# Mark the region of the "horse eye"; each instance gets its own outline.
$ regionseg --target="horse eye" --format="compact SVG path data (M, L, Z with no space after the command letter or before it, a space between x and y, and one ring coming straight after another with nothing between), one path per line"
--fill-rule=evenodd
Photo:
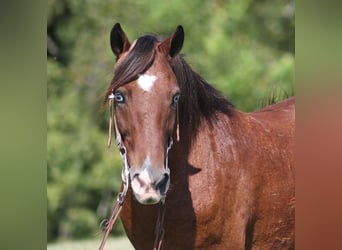
M120 92L116 92L114 95L115 101L118 103L124 103L125 99L124 95Z
M175 106L178 104L180 98L180 94L178 93L174 95L172 101L172 105Z

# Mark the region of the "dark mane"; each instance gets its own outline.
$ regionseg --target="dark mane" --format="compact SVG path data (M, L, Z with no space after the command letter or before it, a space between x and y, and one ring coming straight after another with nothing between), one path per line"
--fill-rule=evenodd
M196 135L200 123L203 118L211 122L216 119L218 113L223 113L229 116L233 115L234 105L208 83L198 74L192 70L190 66L185 61L181 55L177 55L172 61L171 66L175 74L181 91L180 108L180 122L187 121L188 124L184 125L180 124L180 126L184 126L183 130L186 134L185 135L190 137L190 141Z
M224 97L198 74L192 70L190 66L185 61L181 55L177 55L172 59L171 66L177 79L181 91L181 95L179 111L180 125L183 129L185 135L189 136L190 141L196 135L198 127L203 118L211 122L216 119L218 113L223 113L229 116L232 115L234 108L233 104ZM153 36L147 35L138 38L134 47L126 57L115 69L114 76L106 93L104 103L106 103L109 95L114 92L117 88L135 80L152 66L156 55L155 45L159 40Z

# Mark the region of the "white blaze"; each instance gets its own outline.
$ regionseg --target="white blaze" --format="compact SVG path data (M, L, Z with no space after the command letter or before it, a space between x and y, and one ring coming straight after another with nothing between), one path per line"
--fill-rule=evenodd
M147 92L150 92L157 78L155 75L151 75L146 74L142 75L138 78L137 82L140 88Z

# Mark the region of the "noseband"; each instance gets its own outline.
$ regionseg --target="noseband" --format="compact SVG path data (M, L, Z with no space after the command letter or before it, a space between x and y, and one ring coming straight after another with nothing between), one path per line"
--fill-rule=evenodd
M112 136L113 131L114 131L118 148L122 159L124 163L121 175L123 186L122 191L118 193L117 199L111 212L110 218L105 224L105 234L100 245L99 250L103 250L106 241L119 215L123 205L126 194L130 185L129 170L130 167L127 158L127 150L122 140L122 137L118 129L116 118L114 112L114 95L113 93L108 97L109 101L109 110L110 114L109 123L108 140L107 144L109 148L111 146ZM153 250L160 250L162 247L162 243L165 232L163 226L164 217L165 213L165 201L166 195L161 200L158 215L157 221L155 229L155 239L154 243ZM170 170L168 166L168 154L173 144L173 139L170 137L166 151L165 169L168 174L170 174ZM179 129L178 108L178 104L175 111L177 112L176 119L177 127L176 129L177 141L179 141Z

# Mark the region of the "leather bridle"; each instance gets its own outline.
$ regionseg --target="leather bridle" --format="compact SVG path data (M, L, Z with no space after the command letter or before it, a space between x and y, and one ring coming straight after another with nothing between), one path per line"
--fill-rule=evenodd
M111 146L112 136L113 130L116 138L117 145L119 149L121 157L124 163L121 176L122 178L123 187L122 191L118 193L117 199L114 205L110 216L108 220L105 224L105 233L100 245L99 250L103 250L107 239L119 215L123 205L130 184L129 171L129 165L127 157L127 151L118 128L114 111L114 95L113 93L108 97L109 101L109 108L110 116L109 120L108 143L107 142L109 148ZM163 226L165 214L165 197L163 197L159 204L159 208L157 222L155 228L155 239L153 247L153 250L158 250L162 249L162 245L165 232ZM173 140L170 136L166 152L166 160L165 164L166 172L170 175L170 170L168 164L168 154L173 144ZM178 108L177 104L176 111L176 121L177 127L176 129L177 141L179 141L179 131Z

